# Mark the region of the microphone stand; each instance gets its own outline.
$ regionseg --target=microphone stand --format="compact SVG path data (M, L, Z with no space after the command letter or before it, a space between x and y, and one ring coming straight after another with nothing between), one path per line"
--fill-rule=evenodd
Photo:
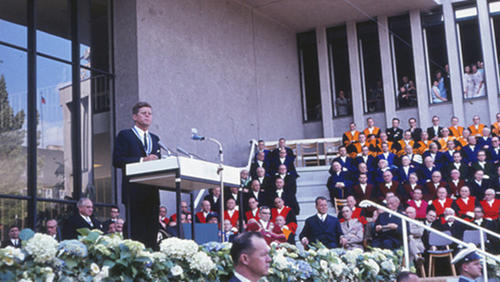
M223 169L224 171L223 164L224 159L223 156L223 148L221 143L217 140L213 138L209 137L208 136L207 140L212 142L218 145L219 149L219 166L217 171L219 175L220 179L221 196L220 207L221 214L220 217L222 222L219 223L221 235L225 234L224 233L224 200L224 186ZM221 236L222 242L226 241L225 240L225 236Z

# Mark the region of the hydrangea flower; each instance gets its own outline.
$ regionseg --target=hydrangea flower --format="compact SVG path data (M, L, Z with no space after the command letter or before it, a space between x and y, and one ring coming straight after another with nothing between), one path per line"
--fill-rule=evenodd
M208 274L209 273L216 268L216 266L208 255L204 252L198 252L191 258L190 263L190 268L193 269L200 271L202 273Z
M44 234L36 233L33 237L26 242L25 250L28 254L32 255L36 263L46 263L51 261L55 258L57 251L58 242L51 236Z
M67 241L63 241L59 244L59 248L58 256L65 255L76 257L83 258L87 257L88 253L87 248L83 243L77 240L65 240Z
M190 240L184 240L174 237L163 240L160 244L160 251L166 254L167 256L179 259L185 258L189 258L195 255L198 251L199 247L194 241Z

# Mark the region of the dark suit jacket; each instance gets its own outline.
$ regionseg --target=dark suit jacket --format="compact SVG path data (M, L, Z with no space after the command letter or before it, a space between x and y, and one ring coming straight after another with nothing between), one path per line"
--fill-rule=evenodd
M351 190L351 195L355 197L355 199L359 202L366 199L374 201L378 200L377 199L376 190L375 186L371 184L367 184L366 187L365 192L364 194L359 184L356 184Z
M341 164L343 168L345 168L349 171L356 170L357 168L357 166L355 162L351 157L347 156L346 157L345 163L340 156L333 159L332 163L336 161L340 163ZM329 171L330 173L331 175L333 171L331 166Z
M234 277L234 273L232 277L231 275L231 278L227 281L230 282L241 282L241 280L239 280L235 275Z
M378 161L382 159L383 159L387 160L388 164L389 167L395 165L397 160L397 158L395 154L391 153L389 153L387 157L387 158L383 155L385 154L381 154L376 157L376 162L378 165Z
M397 176L400 183L404 184L408 182L409 180L409 174L413 173L417 173L418 176L417 168L415 166L411 165L410 164L408 171L408 173L407 174L401 165L397 170Z
M300 207L294 194L291 193L284 189L284 191L281 196L286 206L290 206L297 216L300 212ZM266 201L269 206L274 206L274 199L279 196L278 195L275 188L271 192L267 193L267 197L266 195L267 200Z
M434 166L430 171L426 166L422 166L418 171L418 174L419 182L421 185L425 185L425 183L431 180L432 173L439 170L438 168Z
M373 156L369 155L367 158L367 161L365 162L362 156L359 156L355 158L356 169L358 167L359 163L364 162L366 163L368 170L368 171L372 171L376 170L377 167L376 160Z
M481 201L484 197L485 190L489 188L493 188L492 184L491 183L488 179L483 179L481 183L481 185L479 185L476 181L472 180L467 183L467 185L470 189L471 195L475 196L479 200Z
M322 243L328 248L335 248L339 247L339 239L341 235L343 235L340 224L339 220L333 216L327 215L325 221L323 222L319 219L317 214L316 214L306 219L304 227L302 231L299 236L300 239L307 237L310 243L316 242L318 241Z
M71 239L77 239L79 234L76 230L82 228L94 229L98 229L102 230L102 225L98 220L93 217L90 218L93 224L93 226L89 225L83 218L79 213L77 213L71 217L64 223L62 231L62 236L64 240Z
M252 178L257 178L257 173L256 171L258 167L260 167L264 168L267 176L271 172L270 170L270 166L269 164L265 159L262 164L262 166L259 166L258 162L256 161L254 161L251 165L249 173Z
M256 199L259 203L259 207L264 205L268 205L266 197L266 192L262 189L257 193L257 197ZM251 198L255 198L255 195L252 190L248 191L250 192L244 193L244 210L245 212L249 210L248 200Z
M465 180L469 178L470 174L470 170L467 164L463 162L461 162L459 170L460 174L460 178ZM446 179L450 179L450 174L453 169L456 169L456 165L455 167L454 162L450 163L449 163L445 166L444 166L442 171L446 174L442 176Z
M433 139L436 135L436 134L433 127L432 126L427 128L428 138L429 140ZM437 136L440 137L442 137L441 130L444 128L440 126L438 126L438 132Z
M471 163L471 175L473 176L477 170L483 170L484 174L490 176L488 177L492 178L497 174L496 171L497 170L494 164L486 160L486 162L483 169L483 166L482 168L478 161Z
M477 161L477 155L480 149L480 147L476 144L473 149L468 145L464 146L461 151L464 156L464 161L467 163L472 163Z
M347 172L341 171L338 175L335 173L331 175L328 179L327 183L327 187L330 191L330 193L334 193L336 198L340 198L345 199L348 195L349 192L352 185L352 183L349 176ZM337 182L341 182L344 183L344 189L340 189L335 187L335 186Z
M388 137L388 141L395 143L402 139L403 137L403 130L400 128L395 128L391 127L386 130L386 133Z
M131 129L127 129L120 131L115 141L115 145L113 155L113 165L117 168L121 168L123 171L124 181L125 179L125 168L126 164L130 163L139 162L142 157L146 157L146 153L142 143ZM151 133L150 133L152 141L152 150L151 154L154 154L161 158L160 148L158 144L159 140L159 137ZM122 200L126 201L126 194L128 189L122 189ZM131 199L135 199L135 195L130 195L129 195ZM134 189L130 189L132 193L135 194L136 191L132 191Z
M417 127L417 128L414 129L412 133L412 139L416 141L417 142L421 140L422 129ZM408 130L410 130L409 128Z
M113 164L116 168L120 168L124 169L126 164L135 162L139 162L141 157L146 157L146 153L142 143L131 129L127 129L120 131L116 139L113 155ZM161 155L159 144L158 146L159 137L154 134L150 133L152 141L152 150L151 154L156 154L160 159Z
M500 159L500 149L497 154L496 150L492 147L490 147L488 151L489 160L494 163L497 164L499 163Z
M295 158L296 157L287 155L285 158L284 163L281 163L279 156L273 159L270 164L270 175L272 175L278 172L278 169L280 165L284 164L287 168L287 172L292 175L296 177L298 177L294 162Z
M20 239L18 239L18 245L14 245L10 239L8 239L6 240L1 243L1 247L4 248L8 246L11 246L17 248L21 248L22 244L22 240Z
M216 202L214 201L213 196L210 192L209 194L204 197L204 200L206 200L210 202L211 206L211 211L215 212L219 214L220 214L220 202L221 198L220 195ZM236 203L237 206L240 203Z

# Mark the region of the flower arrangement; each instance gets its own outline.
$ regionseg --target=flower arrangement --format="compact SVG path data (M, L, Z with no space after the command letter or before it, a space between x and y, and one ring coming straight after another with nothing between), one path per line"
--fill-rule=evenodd
M198 245L194 241L175 238L169 238L160 243L160 251L155 252L145 248L143 244L132 240L125 240L118 235L104 235L99 230L79 230L82 235L78 240L69 240L58 243L49 236L41 234L33 234L31 238L24 240L22 250L11 247L0 249L0 280L19 281L188 281L227 281L233 273L233 262L230 255L231 244L214 242ZM272 244L270 253L272 260L267 281L392 281L398 273L402 257L401 251L375 249L365 252L358 250L328 249L320 244L312 245L309 250L303 250L289 244Z

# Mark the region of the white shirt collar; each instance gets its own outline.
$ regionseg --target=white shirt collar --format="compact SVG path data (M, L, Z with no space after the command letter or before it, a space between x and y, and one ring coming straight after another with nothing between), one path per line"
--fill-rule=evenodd
M322 215L318 213L317 215L320 220L323 221L326 219L327 214L324 214Z
M277 209L279 215L281 212L284 208L284 207L280 209Z
M138 132L140 136L144 136L145 133L148 134L148 131L144 131L135 125L134 126L135 130L137 130L137 132Z
M234 271L234 276L239 280L242 282L251 282L251 280L250 280L238 273L239 272Z

